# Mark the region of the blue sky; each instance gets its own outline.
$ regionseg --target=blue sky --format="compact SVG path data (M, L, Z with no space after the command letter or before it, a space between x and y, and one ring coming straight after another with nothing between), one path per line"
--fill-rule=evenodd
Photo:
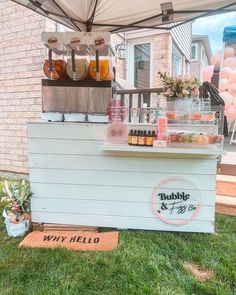
M228 13L197 19L193 24L193 34L204 35L208 35L210 40L210 42L213 54L218 51L223 49L223 44L222 38L223 34L223 30L225 26L234 25L236 25L236 12L230 12L232 13Z

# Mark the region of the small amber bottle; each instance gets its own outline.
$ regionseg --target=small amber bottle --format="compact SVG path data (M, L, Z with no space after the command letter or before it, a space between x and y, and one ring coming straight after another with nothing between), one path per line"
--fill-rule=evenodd
M157 137L154 130L153 132L152 130L152 137L153 139L152 144L153 146L153 141L157 139L155 138Z
M146 146L152 146L153 144L153 137L151 131L148 131L148 133L146 137Z
M128 137L128 144L131 145L132 145L132 142L133 130L130 130Z
M143 133L144 133L144 146L146 146L146 145L147 131L145 129Z
M139 132L138 141L138 145L140 146L144 146L145 144L145 139L144 132L142 131Z
M137 145L138 143L138 137L137 132L135 129L132 136L132 145Z

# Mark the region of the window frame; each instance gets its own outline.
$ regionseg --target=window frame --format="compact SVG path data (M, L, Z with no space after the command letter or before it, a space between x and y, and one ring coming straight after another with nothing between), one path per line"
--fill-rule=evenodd
M198 59L198 43L192 43L191 46L191 61L197 61ZM195 47L195 56L193 59L192 54L192 47Z

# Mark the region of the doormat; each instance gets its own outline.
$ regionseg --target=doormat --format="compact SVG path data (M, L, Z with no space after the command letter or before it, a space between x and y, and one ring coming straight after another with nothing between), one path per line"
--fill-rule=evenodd
M119 232L111 232L97 233L81 231L50 231L44 232L38 231L34 231L27 235L22 241L19 245L20 247L43 248L55 248L62 247L70 250L93 251L109 251L117 248L118 244L118 240Z

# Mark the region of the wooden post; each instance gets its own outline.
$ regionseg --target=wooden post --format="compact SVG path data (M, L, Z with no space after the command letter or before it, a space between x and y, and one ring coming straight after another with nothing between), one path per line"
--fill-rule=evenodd
M211 79L211 84L213 84L218 90L219 86L219 82L220 68L220 64L217 64L214 66L213 75Z

